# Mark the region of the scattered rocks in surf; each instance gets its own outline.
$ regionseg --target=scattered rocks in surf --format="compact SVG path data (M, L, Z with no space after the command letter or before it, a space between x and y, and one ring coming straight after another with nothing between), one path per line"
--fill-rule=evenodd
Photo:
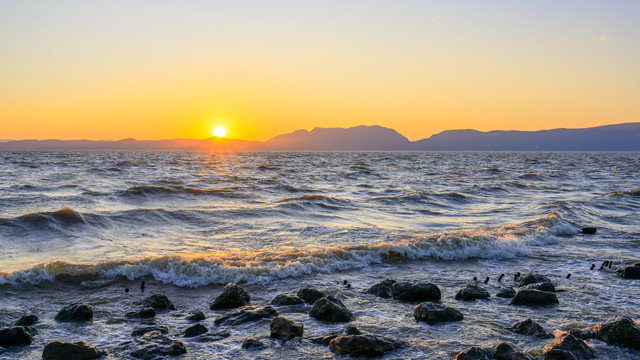
M393 298L392 286L397 282L391 279L387 279L370 287L366 292L366 293L374 295L383 298Z
M599 324L596 325L593 330L600 339L608 344L638 350L640 350L640 327L630 318L626 317L622 317Z
M592 227L588 226L582 228L582 233L590 235L591 234L595 234L597 232L597 228L596 227Z
M17 346L23 346L30 345L33 341L32 334L27 327L21 326L15 326L13 327L0 329L0 346L4 347Z
M228 283L223 289L221 293L210 306L210 310L215 310L235 308L247 305L250 301L250 297L244 288L236 284Z
M418 321L425 322L430 325L443 322L450 322L463 320L464 316L459 310L430 302L424 302L414 307L414 318Z
M326 294L312 287L306 286L302 288L297 292L297 296L305 301L306 303L313 304L318 300L326 296Z
M168 334L169 330L167 326L161 325L140 325L133 328L132 333L131 332L132 337L138 337L154 331L160 332L162 334Z
M185 337L195 337L202 334L206 333L209 331L207 327L199 323L189 327L184 330L183 335Z
M534 283L526 285L520 288L520 290L524 290L531 289L549 292L555 292L556 290L554 284L550 282L540 282L538 283Z
M514 289L510 287L501 287L497 294L496 293L496 297L507 298L511 298L515 297L516 293Z
M91 321L93 318L93 308L87 304L79 303L74 303L65 307L59 311L55 317L55 320L61 322L82 322Z
M454 360L494 360L493 355L490 350L477 347L471 347L462 351L457 354Z
M176 356L181 355L187 352L185 345L181 341L170 338L158 331L152 331L134 339L133 341L127 344L131 349L130 355L144 360L150 360L165 356Z
M261 341L257 339L253 338L248 338L242 343L242 348L248 350L257 350L262 349L267 346Z
M486 299L490 297L488 291L482 287L477 285L467 285L456 294L455 299L460 300L467 300Z
M274 307L269 305L267 305L262 307L248 306L233 311L215 319L214 323L216 326L225 325L237 325L249 322L257 321L266 318L272 318L278 316L278 313Z
M37 315L31 314L29 315L24 315L19 318L15 323L14 325L17 326L31 326L35 324L39 319Z
M415 302L441 300L441 291L435 284L429 283L414 283L404 281L406 282L397 282L392 285L393 298L401 301L410 302Z
M340 336L345 335L363 335L362 331L357 328L356 326L349 324L341 331L334 332L324 335L310 338L311 342L322 345L329 345L330 341Z
M499 343L492 351L493 357L498 360L535 360L534 357L524 353L520 351L511 344L507 343Z
M272 319L270 326L270 337L279 339L287 341L292 339L296 337L302 337L304 329L304 325L296 321L291 320L285 317L278 316Z
M305 300L304 300L298 296L293 294L278 294L271 302L271 304L277 306L285 306L296 305L300 304L305 303Z
M187 316L186 319L192 321L201 321L207 319L202 311L194 311Z
M146 307L138 311L130 312L126 313L125 316L129 318L152 318L156 316L156 312L154 308L152 307Z
M318 300L314 303L309 315L319 320L330 322L345 322L352 321L354 318L353 314L351 313L341 301L329 295Z
M330 350L336 354L358 356L380 356L390 351L403 348L407 345L403 341L390 337L371 334L365 334L363 335L349 335L337 337L330 341L329 346Z
M557 297L554 293L531 289L527 289L523 290L519 290L514 297L511 302L512 305L533 306L548 306L560 303L559 302Z
M627 279L640 279L640 268L639 264L634 265L636 266L629 266L618 269L616 271L622 278Z
M546 283L551 283L551 281L548 277L538 274L534 273L530 273L525 275L517 277L516 284L518 287L522 287L530 284L541 283L548 282Z
M534 336L542 338L553 338L553 336L545 331L543 327L529 318L521 321L514 324L508 328L509 330L520 334Z
M100 350L93 345L84 341L74 342L75 343L55 341L47 344L44 348L42 356L42 360L67 360L71 359L76 360L94 360L106 355L106 352Z
M545 360L559 360L563 359L578 360L587 360L595 357L594 351L582 340L568 333L566 333L555 339L550 345L545 348L543 352Z
M165 295L159 294L155 294L150 296L149 296L142 300L140 304L146 307L150 307L157 311L161 311L176 310L176 309L172 302Z
M192 341L203 343L215 342L218 341L222 340L231 336L231 332L224 330L219 330L215 331L209 331L196 337L192 338Z

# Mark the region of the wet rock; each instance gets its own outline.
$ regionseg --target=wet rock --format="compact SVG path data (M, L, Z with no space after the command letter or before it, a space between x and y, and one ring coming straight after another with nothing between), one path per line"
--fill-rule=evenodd
M24 346L29 345L33 342L33 338L31 334L26 327L20 326L14 326L16 327L6 328L0 329L0 346L4 347L15 346Z
M541 291L537 290L521 290L516 293L516 296L512 299L511 304L513 305L536 306L546 306L560 303L554 293Z
M354 318L353 314L351 313L341 301L329 295L318 300L314 303L309 315L319 320L330 322L345 322L352 321Z
M39 319L37 315L32 314L30 315L24 315L19 319L18 319L14 325L17 326L30 326L35 324Z
M512 325L508 330L521 334L534 336L542 338L553 338L553 335L547 333L540 325L529 318L525 319Z
M296 337L302 337L304 328L303 324L289 319L285 317L278 316L272 319L270 326L270 337L284 340L288 340L292 339Z
M583 360L590 359L595 357L593 350L582 340L568 333L566 333L557 338L549 345L545 348L543 352L545 360L558 360L562 359L573 360Z
M638 350L640 350L640 327L631 319L627 317L623 317L617 319L598 324L594 327L594 331L600 339L608 344Z
M366 292L366 293L374 295L383 298L393 298L392 286L397 282L395 280L387 279L383 281L370 287Z
M597 232L597 228L595 227L583 227L582 229L582 233L585 234L595 234Z
M302 287L297 293L297 296L305 301L306 303L313 304L318 300L326 296L324 293L312 287Z
M501 343L495 346L493 351L493 355L496 360L535 360L535 358L522 352L517 349L512 345L508 343Z
M230 332L229 332L225 330L218 330L216 331L209 331L192 339L192 341L203 343L213 342L222 340L231 336Z
M223 325L238 325L244 323L256 321L266 318L272 318L279 315L274 307L268 305L263 307L247 306L233 311L215 319L214 323L216 326Z
M539 283L535 283L526 285L520 288L520 290L524 290L531 289L549 292L555 292L556 290L554 285L550 282L541 282Z
M510 287L501 287L497 294L496 293L496 297L508 298L512 298L515 297L516 293L514 289Z
M165 295L159 294L154 294L142 300L141 304L145 307L152 307L155 311L159 311L176 310L175 306L172 303Z
M329 334L310 338L311 342L322 345L328 345L331 341L332 340L342 335L343 334L336 333L333 333Z
M362 332L354 325L350 324L345 327L344 332L347 335L362 335Z
M580 339L584 340L593 339L598 337L596 333L593 330L589 329L572 329L568 332L572 335Z
M454 360L494 360L494 358L491 351L478 347L471 347L457 354Z
M629 279L640 279L640 266L630 266L622 268L616 270L616 271L622 278Z
M61 309L55 317L55 320L62 322L76 322L91 321L93 318L93 311L92 307L86 304L80 303L74 303Z
M163 356L177 356L187 352L185 345L181 341L170 338L157 331L153 331L134 339L131 344L132 350L129 354L134 357L146 360L156 359Z
M242 347L243 349L252 350L256 350L261 349L265 347L265 344L261 341L257 339L253 338L248 338L243 342Z
M406 345L403 341L393 338L385 336L369 334L363 335L355 335L339 336L329 342L329 347L332 352L339 354L348 354L354 356L380 356L392 350L399 349L405 347Z
M157 331L161 333L162 334L168 334L169 330L167 326L161 325L140 325L133 328L132 333L131 332L132 337L138 337L150 332Z
M296 295L292 294L278 294L271 302L271 304L277 306L283 306L296 305L304 303L306 301Z
M228 283L223 289L221 294L217 297L210 307L211 310L227 309L240 307L246 305L250 301L250 297L243 287L232 283Z
M198 323L189 327L184 330L183 335L185 337L195 337L202 334L206 333L209 331L207 327L203 325Z
M424 302L414 307L414 316L416 320L425 322L428 324L433 324L443 322L462 321L464 317L461 312L453 308L429 302Z
M467 285L456 294L455 298L459 300L468 300L485 299L490 297L490 296L487 290L479 286L475 285Z
M392 287L393 298L401 301L410 302L432 301L441 299L441 291L437 286L431 283L395 282Z
M83 341L73 343L56 341L47 344L44 348L42 356L42 360L90 360L97 359L106 354L106 352L99 350L93 345Z
M516 282L517 286L520 287L531 284L538 283L549 282L550 284L551 280L550 279L542 275L533 273L529 273L518 278Z
M193 321L199 321L207 319L202 311L196 311L194 312L193 312L185 318L188 320Z
M131 318L151 318L156 316L156 312L154 308L152 307L147 307L135 312L129 312L125 314L126 317Z

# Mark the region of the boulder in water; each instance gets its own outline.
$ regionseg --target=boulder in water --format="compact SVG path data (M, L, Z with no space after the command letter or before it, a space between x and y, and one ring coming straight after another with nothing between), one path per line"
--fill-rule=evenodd
M175 306L173 304L165 295L159 294L156 294L149 296L142 300L141 304L145 307L152 307L155 311L159 311L176 310Z
M206 333L209 331L207 327L199 323L189 327L184 330L183 335L185 337L195 337L202 334Z
M18 319L14 325L17 326L30 326L35 324L39 319L37 315L31 314L29 315L24 315Z
M424 302L414 307L414 316L416 320L425 322L429 325L442 322L450 322L463 320L464 316L461 312L453 308L429 302Z
M522 352L517 349L512 345L508 343L500 343L494 348L492 352L495 359L500 360L535 360L535 358Z
M366 293L374 295L383 298L393 298L392 286L397 282L395 280L387 279L383 281L370 287L366 292Z
M93 318L93 311L92 307L86 304L80 303L73 303L61 309L55 317L55 320L62 322L78 322L91 321Z
M125 316L131 318L151 318L156 316L156 312L154 308L152 307L146 307L138 311L125 313Z
M494 360L493 353L489 350L478 347L471 347L462 351L457 354L454 360Z
M205 320L206 318L203 312L201 311L195 311L186 317L187 320L194 321L198 321Z
M181 355L187 352L185 345L181 341L169 338L158 331L152 331L134 339L131 344L132 350L129 354L133 357L148 360L158 359L164 356L176 356Z
M216 319L215 318L214 324L218 326L221 325L238 325L244 323L256 321L266 318L272 318L279 315L275 308L269 305L267 305L262 307L248 306L235 310Z
M531 284L538 283L549 282L550 284L551 280L550 279L542 275L534 273L530 273L522 276L517 279L516 283L518 287L520 287Z
M326 296L324 293L312 287L306 286L302 288L297 292L297 296L305 301L306 303L313 304L318 300Z
M99 350L93 345L83 341L73 342L75 343L55 341L47 344L44 348L42 356L42 360L92 360L97 359L106 354L104 351Z
M622 268L616 270L616 271L622 278L629 279L640 279L640 266L630 266Z
M467 300L486 299L490 297L490 295L487 290L480 286L476 285L467 285L456 294L455 298L459 300Z
M543 352L545 360L558 360L562 359L577 360L587 360L595 357L594 351L582 340L568 333L566 333L555 339L550 345L545 348Z
M304 328L303 324L289 319L285 317L278 316L272 319L270 326L270 337L284 340L288 340L292 339L296 337L302 337Z
M556 290L554 284L550 282L542 282L538 283L534 283L526 285L520 288L520 290L524 290L531 289L549 292L555 292Z
M437 286L431 283L415 283L403 281L404 282L397 282L392 285L393 298L401 301L410 302L415 302L441 300L441 291Z
M17 346L24 346L29 345L33 342L33 338L31 333L27 327L19 326L13 327L0 329L0 346L4 347Z
M385 336L369 334L362 335L350 335L337 337L330 341L329 346L330 350L335 353L340 354L356 356L380 356L392 350L399 349L405 347L406 345L403 341L393 338Z
M248 338L243 342L242 347L244 349L257 350L265 347L265 344L261 341L257 339L253 338Z
M217 297L210 307L211 310L227 309L231 308L235 308L247 305L250 300L250 296L249 295L244 288L236 284L228 283L223 289L221 294Z
M314 303L309 315L320 320L330 322L345 322L352 321L354 318L353 314L351 313L341 301L329 295L318 300Z
M161 325L140 325L133 328L132 333L131 332L132 337L137 337L153 331L157 331L161 333L162 334L168 334L169 330L167 326Z
M594 331L599 338L608 344L638 350L640 350L640 327L631 318L623 317L598 324L594 327Z
M525 289L517 292L515 297L512 299L511 303L512 305L535 306L546 306L560 303L554 293L530 289Z
M277 306L283 306L296 305L304 303L306 301L296 295L292 294L278 294L271 302L271 304Z
M515 297L516 293L514 289L510 287L501 287L497 294L496 293L496 297L507 298L511 298Z
M525 335L529 335L544 338L552 338L554 336L544 331L544 329L540 325L529 318L525 319L512 325L508 330L521 334Z

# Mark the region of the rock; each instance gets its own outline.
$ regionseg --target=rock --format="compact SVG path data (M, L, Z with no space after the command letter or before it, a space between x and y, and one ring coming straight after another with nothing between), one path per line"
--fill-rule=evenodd
M572 335L580 339L585 340L597 338L597 335L593 330L589 329L572 329L568 332Z
M329 345L330 341L334 339L342 335L340 334L328 334L322 336L314 337L310 338L311 342L322 345Z
M543 352L545 360L558 360L562 359L581 360L591 359L595 357L593 350L582 340L568 333L566 333L555 339L550 345L545 348Z
M414 307L414 316L416 320L425 322L430 325L441 322L450 322L463 320L464 316L461 312L453 308L429 302L424 302Z
M223 289L221 294L217 297L210 307L211 310L227 309L240 307L246 305L250 301L250 297L243 287L232 283L228 283Z
M156 359L163 356L177 356L187 352L185 345L181 341L169 338L158 331L152 331L134 339L131 345L133 349L130 353L131 356L146 360Z
M353 314L351 313L341 301L329 295L318 300L314 303L309 315L319 320L330 322L345 322L352 321L354 318Z
M347 335L362 335L362 332L354 325L350 324L345 327L344 332Z
M19 319L16 321L15 326L30 326L35 324L39 319L37 315L36 315L30 314L32 315L24 315Z
M403 341L393 338L385 336L370 334L366 334L364 335L355 335L339 336L329 342L329 347L332 352L343 355L346 354L353 356L380 356L389 351L405 347L406 345Z
M152 307L146 307L136 312L129 312L125 314L126 317L133 318L151 318L156 316L156 312L154 308Z
M202 311L196 311L194 312L193 312L185 318L188 320L193 321L199 321L207 319Z
M73 343L56 341L47 344L44 348L42 356L42 360L90 360L97 359L106 354L106 352L99 350L93 345L83 341Z
M529 273L518 278L516 282L517 286L520 287L531 284L538 283L546 282L550 282L552 281L548 278L542 275L533 273Z
M65 307L61 310L58 313L55 317L55 320L62 322L76 322L91 321L93 318L93 310L91 306L81 303L74 303L70 305Z
M640 327L631 319L627 317L623 317L617 319L598 324L594 327L594 331L600 339L608 344L638 350L640 350Z
M292 339L296 337L302 337L304 328L303 324L289 319L285 317L278 316L272 319L270 326L270 337L284 340L288 340Z
M139 326L135 326L131 333L132 337L138 337L150 332L154 331L158 331L162 334L168 334L169 330L167 326L161 325L143 325Z
M616 271L622 278L629 279L640 279L640 266L630 266L622 268L616 270Z
M490 297L490 296L487 290L479 286L475 285L467 285L456 294L455 298L459 300L468 300L485 299Z
M175 306L172 303L165 295L159 294L154 294L142 300L141 304L145 307L150 307L157 311L176 310Z
M7 351L4 347L0 347L0 355L1 355Z
M198 323L189 327L184 330L183 335L185 337L195 337L197 336L208 332L208 328L202 324Z
M265 347L265 344L261 341L257 339L252 338L248 338L243 342L242 347L243 349L254 350L261 349Z
M387 279L383 281L370 287L366 292L366 293L374 295L383 298L393 298L392 286L397 282L395 280Z
M491 351L482 348L476 347L471 347L457 354L454 360L493 360L494 358Z
M395 282L392 287L393 298L401 301L412 302L430 301L439 300L441 297L441 291L437 286L431 283Z
M216 331L209 331L192 339L192 341L203 343L213 342L222 340L231 336L230 332L229 332L225 330L218 330Z
M595 234L597 232L597 228L595 227L583 227L582 229L582 233L585 234Z
M516 293L514 289L510 287L501 287L497 294L496 293L496 297L508 298L512 298L515 297Z
M547 333L540 325L529 318L525 319L512 325L508 330L521 334L525 335L529 335L544 338L553 338L553 335Z
M535 358L522 352L518 350L512 345L508 343L501 343L495 346L493 353L494 358L498 360L535 360Z
M512 299L511 304L513 305L536 306L545 306L549 305L558 304L559 302L555 294L550 292L546 292L537 290L521 290L516 293L516 296Z
M0 329L0 346L4 347L15 346L23 346L30 345L33 341L32 334L28 331L27 327L19 326L13 327Z
M278 294L271 302L271 304L277 306L283 306L296 305L304 303L306 301L296 295L292 294Z
M303 287L297 292L297 296L305 301L306 303L313 304L318 300L326 296L324 293L314 288L310 287Z
M263 307L247 306L233 311L215 319L214 323L216 326L223 325L238 325L244 323L256 321L266 318L272 318L279 315L274 307L268 305Z
M550 282L543 282L539 283L535 283L526 285L520 288L520 290L524 290L531 289L549 292L555 292L556 290L554 285Z

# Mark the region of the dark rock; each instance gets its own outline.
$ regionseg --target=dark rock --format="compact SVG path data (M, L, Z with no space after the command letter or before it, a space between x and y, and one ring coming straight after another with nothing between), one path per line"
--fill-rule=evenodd
M30 334L31 334L32 337L37 335L38 333L38 332L34 327L30 326L24 326L25 330Z
M61 310L58 313L55 317L55 320L62 322L76 322L91 321L93 318L93 310L91 306L85 304L79 303L75 303L65 307Z
M514 289L510 287L501 287L497 294L496 293L496 297L508 298L512 298L515 297L516 293Z
M0 347L0 355L1 355L7 351L4 347Z
M216 331L209 331L192 339L192 341L203 343L213 342L222 340L231 336L230 332L229 332L225 330L218 330Z
M221 294L217 297L210 307L211 310L227 309L231 308L235 308L247 305L250 300L250 296L245 290L244 288L236 284L228 283L223 289Z
M317 300L326 296L324 293L314 288L310 287L303 287L297 292L297 296L302 299L306 302L310 304L314 304Z
M476 347L471 347L457 354L454 360L495 360L491 352L491 351L482 348Z
M133 318L151 318L156 316L156 312L154 308L152 307L146 307L136 312L129 312L125 314L126 317Z
M0 346L4 347L15 346L24 346L29 345L33 342L33 338L27 327L19 326L13 327L0 329Z
M414 307L414 316L416 320L425 322L428 324L433 324L441 322L450 322L463 320L464 317L462 313L456 309L429 302L424 302Z
M195 337L197 336L208 332L208 328L202 324L198 323L198 324L193 325L185 329L183 333L184 337Z
M512 325L509 330L517 333L525 335L529 335L544 338L553 338L553 335L547 333L540 325L529 318L525 319Z
M301 304L306 302L301 298L293 294L278 294L271 302L271 304L277 306L283 306L296 305Z
M640 266L630 266L622 268L616 270L616 271L622 278L629 279L640 279Z
M244 323L256 321L266 318L272 318L279 315L274 307L268 305L263 307L247 306L233 311L215 319L214 324L218 326L221 325L238 325Z
M207 319L202 311L196 311L194 312L193 312L185 318L188 320L193 321L199 321Z
M389 279L383 281L370 287L366 292L366 293L374 295L383 298L393 298L392 286L397 281Z
M175 306L172 303L165 295L159 294L154 294L142 300L141 304L145 307L150 307L157 311L176 310Z
M595 227L583 227L582 229L582 233L585 234L595 234L597 232L597 228Z
M640 350L640 327L631 319L627 317L623 317L617 319L598 324L594 327L594 331L600 339L608 344L638 350Z
M401 301L412 302L430 301L439 300L441 297L441 291L437 286L431 283L395 282L392 287L393 298Z
M555 292L556 290L554 285L550 282L543 282L539 283L535 283L526 285L520 288L520 290L524 290L531 289L549 292Z
M350 324L345 327L344 332L347 335L362 335L362 332L354 325Z
M93 345L83 341L73 343L56 341L47 344L44 348L42 356L42 360L90 360L97 359L106 354L104 351L99 350Z
M285 317L278 316L272 319L270 326L270 337L284 340L288 340L292 339L296 337L302 337L304 328L303 324L289 319Z
M353 314L351 313L341 301L329 295L318 300L314 303L309 315L320 320L330 322L345 322L352 321L354 318Z
M543 353L545 360L568 359L583 360L590 359L595 357L593 350L582 340L568 333L566 333L554 340L550 345L545 348Z
M518 287L520 287L531 284L538 283L546 282L550 282L552 281L548 278L544 276L539 274L530 273L523 276L519 277L516 283Z
M325 335L321 336L315 337L310 338L311 342L322 345L328 345L331 341L332 340L340 336L341 336L341 334L333 333Z
M490 297L490 296L487 290L479 286L475 285L467 285L456 294L455 298L459 300L468 300L485 299Z
M378 335L367 334L363 335L354 335L340 336L330 341L329 347L332 352L339 354L348 354L354 356L379 356L389 351L405 347L407 345L402 341L394 338Z
M19 319L16 321L15 326L30 326L35 324L39 319L37 315L32 314L30 315L24 315Z
M140 325L133 328L132 333L131 332L132 337L138 337L150 332L154 331L158 331L162 334L168 334L169 330L167 326L161 325Z
M580 339L584 340L593 339L598 337L596 333L593 330L589 329L572 329L568 332L572 335Z
M187 352L185 345L181 341L170 338L157 331L153 331L133 340L132 345L133 350L131 351L130 355L134 357L146 360L156 359L163 356L177 356Z
M493 355L496 360L535 360L535 358L522 352L518 350L512 345L508 343L500 343L494 348Z
M558 304L559 302L555 294L550 292L546 292L537 290L521 290L516 293L516 296L512 299L511 304L513 305L536 306L545 306L549 305Z
M250 350L257 349L261 349L265 347L265 344L261 341L257 339L252 338L248 338L243 342L242 347L244 349L252 349Z

